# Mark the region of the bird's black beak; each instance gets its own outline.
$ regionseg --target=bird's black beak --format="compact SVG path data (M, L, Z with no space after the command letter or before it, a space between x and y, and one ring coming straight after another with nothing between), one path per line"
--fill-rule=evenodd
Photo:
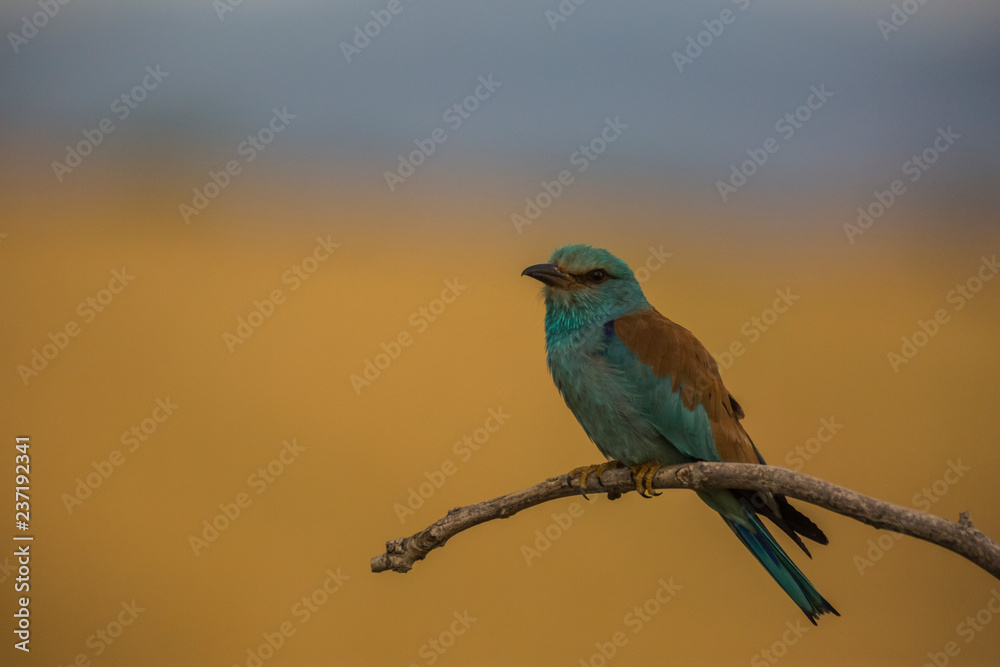
M556 264L549 263L533 265L527 268L522 271L522 276L527 275L551 287L565 288L571 285L573 281L571 277L560 269Z

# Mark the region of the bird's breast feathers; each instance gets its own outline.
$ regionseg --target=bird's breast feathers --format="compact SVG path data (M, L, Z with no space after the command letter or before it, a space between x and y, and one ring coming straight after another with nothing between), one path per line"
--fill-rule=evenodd
M578 330L548 341L548 362L554 380L566 402L588 434L605 455L630 465L655 460L665 463L676 463L691 459L760 463L760 457L739 421L744 413L723 385L716 362L700 342L688 331L651 308L596 326Z
M624 373L612 364L606 353L610 329L598 325L549 341L547 360L555 384L569 407L589 437L606 457L632 465L662 458L664 446L662 437L640 410L633 389Z

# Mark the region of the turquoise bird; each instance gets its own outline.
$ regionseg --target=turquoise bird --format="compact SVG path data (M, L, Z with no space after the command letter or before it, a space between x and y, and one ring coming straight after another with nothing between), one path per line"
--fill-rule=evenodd
M578 244L556 249L547 263L530 266L521 273L543 282L547 363L558 390L589 437L610 462L579 469L581 489L589 476L616 465L630 466L640 495L654 495L650 480L661 466L697 461L765 463L741 424L745 412L723 385L716 361L691 332L666 318L649 304L629 265L605 250ZM767 492L719 489L696 492L715 511L812 622L825 613L839 614L800 571L757 516L767 517L809 555L799 535L824 545L829 541L814 523L790 505L784 496Z

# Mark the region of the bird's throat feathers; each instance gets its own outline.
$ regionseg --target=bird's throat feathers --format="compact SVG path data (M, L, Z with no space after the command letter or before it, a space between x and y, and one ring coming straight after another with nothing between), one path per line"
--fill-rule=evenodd
M620 299L613 300L581 291L567 291L546 287L545 292L545 303L546 307L545 322L546 340L550 342L564 341L568 338L573 338L592 327L602 327L607 323L628 314L651 307L639 291L636 298Z
M586 298L586 295L565 293L567 292L546 287L545 292L546 313L545 318L545 331L547 340L558 340L578 334L582 330L597 325L601 325L609 319L603 304L596 300Z

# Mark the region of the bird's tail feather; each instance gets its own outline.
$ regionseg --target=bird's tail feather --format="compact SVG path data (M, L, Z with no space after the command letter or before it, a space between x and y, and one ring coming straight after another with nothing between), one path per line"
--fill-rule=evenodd
M723 516L727 524L782 588L800 608L814 625L820 615L827 613L839 614L830 603L826 601L794 563L756 516L750 515L747 519L749 527Z
M772 494L773 499L777 512L763 499L758 491L732 490L746 510L768 518L773 524L787 534L802 550L806 555L812 558L811 554L801 539L800 535L822 545L828 544L828 540L825 534L807 517L790 504L782 494Z

